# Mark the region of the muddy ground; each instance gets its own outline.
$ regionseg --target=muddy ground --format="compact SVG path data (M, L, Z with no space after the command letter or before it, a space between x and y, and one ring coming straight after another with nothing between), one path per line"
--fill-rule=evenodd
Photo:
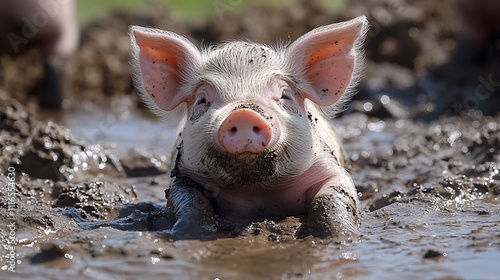
M83 27L81 47L64 68L64 82L67 90L63 111L41 110L32 94L38 88L44 71L40 54L36 49L20 57L0 56L0 174L2 181L0 192L0 277L8 279L135 279L139 277L150 279L353 279L496 279L500 273L498 262L500 258L500 141L499 86L490 85L488 93L475 91L482 81L498 81L498 62L492 58L491 63L479 69L439 68L451 55L456 43L456 29L452 10L445 1L351 1L345 10L330 13L307 0L287 7L245 9L242 13L236 9L210 19L179 22L170 12L155 4L133 15L119 12ZM247 222L220 218L218 234L186 240L168 234L173 220L163 214L165 203L164 192L170 181L169 170L175 123L162 123L139 105L130 77L128 25L157 26L184 34L198 42L208 43L230 38L244 38L267 43L296 38L316 26L354 17L361 14L368 14L372 27L367 40L367 69L360 91L347 110L334 121L350 159L349 169L359 192L364 213L359 235L343 242L299 236L300 216L277 221Z

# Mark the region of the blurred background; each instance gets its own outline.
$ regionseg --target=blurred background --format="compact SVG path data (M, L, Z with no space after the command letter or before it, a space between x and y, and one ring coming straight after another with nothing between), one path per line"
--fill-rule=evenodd
M35 0L22 2L46 2L45 6L30 10L17 4L15 0L0 0L0 14L9 24L0 29L0 36L9 38L0 47L0 87L3 98L12 97L30 106L33 111L40 105L45 108L63 108L68 110L84 102L106 106L117 98L130 106L139 104L131 78L130 55L129 24L156 27L185 35L198 46L207 45L229 39L245 39L268 44L293 40L317 26L350 19L363 14L368 17L371 25L366 42L366 69L358 94L347 112L360 111L378 117L417 118L430 121L440 116L472 111L482 114L498 113L499 59L498 23L488 18L486 14L498 7L495 1L458 1L334 0L286 0L272 1L214 0L210 1L178 0L133 1L87 0L83 1ZM487 19L487 23L478 24L478 19ZM470 34L481 34L482 38L474 38ZM13 44L21 50L12 52ZM476 11L466 5L482 8Z

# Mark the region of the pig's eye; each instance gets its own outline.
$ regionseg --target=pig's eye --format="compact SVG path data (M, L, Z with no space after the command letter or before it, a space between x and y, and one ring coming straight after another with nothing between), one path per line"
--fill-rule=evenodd
M205 104L207 103L205 96L201 95L203 96L198 97L197 102L196 100L196 105Z
M290 100L291 100L291 98L289 94L290 93L284 92L283 92L281 96L281 99Z
M199 118L206 112L210 105L206 98L204 94L200 94L196 100L194 105L192 108L190 120L193 121L197 120Z

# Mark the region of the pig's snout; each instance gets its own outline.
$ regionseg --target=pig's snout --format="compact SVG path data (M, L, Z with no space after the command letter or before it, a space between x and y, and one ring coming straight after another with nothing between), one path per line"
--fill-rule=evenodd
M273 137L272 128L265 118L256 112L250 109L239 109L232 112L222 123L218 131L218 139L223 149L232 154L241 154L246 152L255 153L260 153L267 147L268 147Z

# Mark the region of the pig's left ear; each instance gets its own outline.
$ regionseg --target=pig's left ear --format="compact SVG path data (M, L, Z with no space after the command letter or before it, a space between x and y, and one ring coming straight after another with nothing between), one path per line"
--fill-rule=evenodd
M364 39L368 25L366 16L362 16L346 22L329 25L317 28L302 36L293 43L287 50L287 63L290 71L294 76L299 78L300 84L298 85L301 92L304 96L320 106L330 106L336 103L340 98L353 84L353 77L357 72L362 60L362 53L359 48Z
M144 94L143 98L149 106L155 109L154 104L163 111L171 111L175 109L183 103L189 100L190 94L181 88L183 85L188 84L187 79L193 76L192 72L199 68L202 59L199 50L187 39L175 33L156 29L133 26L130 29L130 35L132 40L133 54L133 58L132 62L136 69L136 75L135 80L137 88Z

